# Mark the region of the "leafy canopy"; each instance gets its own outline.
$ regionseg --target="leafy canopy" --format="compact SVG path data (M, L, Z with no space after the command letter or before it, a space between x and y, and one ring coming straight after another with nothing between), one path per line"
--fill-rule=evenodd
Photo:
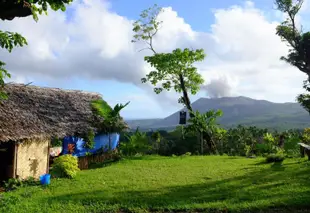
M105 101L101 99L97 100L92 101L91 105L96 114L103 118L103 122L100 125L101 128L110 131L107 133L114 132L118 132L126 128L125 124L121 120L120 111L127 106L130 102L127 102L125 105L121 104L116 104L113 109L106 101Z
M281 37L282 40L287 43L290 48L287 56L282 56L281 59L294 66L304 73L308 75L308 79L304 83L303 88L309 93L302 94L297 97L297 101L310 113L310 90L309 86L310 78L310 32L303 32L301 27L296 26L296 17L302 6L305 0L275 0L275 4L278 10L282 12L287 16L286 20L281 23L276 29L276 34Z
M204 81L202 77L198 72L196 67L192 66L194 62L203 61L205 57L203 49L191 50L187 48L183 50L177 49L172 51L172 53L163 53L155 54L152 56L146 56L144 60L157 70L151 72L145 76L147 77L141 79L143 83L149 82L153 85L158 87L154 87L154 92L158 94L164 90L164 89L168 91L172 88L179 93L185 89L189 90L192 94L196 94L199 90L201 85Z
M102 116L103 118L107 120L107 119L111 120L112 119L116 119L120 118L120 111L127 106L130 102L127 102L125 105L121 104L116 104L113 109L106 101L100 99L92 102L92 107L97 111L98 115Z
M19 46L21 47L28 44L25 38L21 35L20 34L6 31L5 32L0 30L0 47L7 50L9 52L11 52L12 51L14 47ZM4 88L3 87L5 83L4 80L6 77L10 78L11 76L9 72L4 68L5 64L4 62L0 61L0 88ZM1 92L0 93L0 99L6 98L7 96L5 93Z
M69 4L74 1L72 0L26 0L27 3L28 1L31 5L31 6L33 17L36 20L38 20L38 14L42 15L43 11L46 15L49 7L53 10L56 11L60 9L60 10L65 11L66 9L66 4Z
M31 11L34 19L36 22L38 19L38 14L40 14L41 15L44 11L46 15L49 7L53 10L58 11L56 10L62 9L60 10L65 11L66 7L66 4L70 4L73 0L24 0L23 2L27 4L27 5L31 7ZM9 51L10 52L12 51L14 47L21 47L28 44L25 38L20 34L6 31L1 31L0 29L0 47ZM5 64L5 63L0 60L0 96L0 100L7 97L7 95L1 91L3 87L5 82L4 81L5 78L10 78L11 76L9 72L4 68ZM22 0L18 0L19 3Z
M211 133L217 131L218 127L217 120L217 118L222 116L223 114L224 113L220 110L210 110L205 113L201 113L198 111L193 112L194 115L196 115L192 117L188 120L189 124L186 128L186 132L190 132Z
M140 15L140 19L139 19L133 23L133 30L135 33L134 38L132 42L144 41L147 45L147 47L141 50L147 49L151 50L154 54L156 53L155 49L153 47L153 39L154 37L157 33L161 26L162 22L157 20L158 16L162 11L163 13L163 9L156 4L154 6L142 11Z

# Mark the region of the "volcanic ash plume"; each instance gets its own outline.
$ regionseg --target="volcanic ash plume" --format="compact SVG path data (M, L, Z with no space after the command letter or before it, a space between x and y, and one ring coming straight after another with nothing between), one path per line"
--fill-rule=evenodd
M229 83L227 78L221 78L217 79L212 79L208 84L203 86L201 89L205 91L210 98L218 98L231 96L231 92L232 88L230 84Z

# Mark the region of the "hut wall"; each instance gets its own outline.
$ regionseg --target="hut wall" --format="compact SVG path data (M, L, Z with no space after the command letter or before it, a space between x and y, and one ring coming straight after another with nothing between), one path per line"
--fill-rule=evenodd
M50 141L49 139L41 138L36 138L32 139L28 139L23 141L18 145L17 152L17 157L16 174L19 179L24 179L30 177L39 178L40 175L45 174L48 170L49 143Z

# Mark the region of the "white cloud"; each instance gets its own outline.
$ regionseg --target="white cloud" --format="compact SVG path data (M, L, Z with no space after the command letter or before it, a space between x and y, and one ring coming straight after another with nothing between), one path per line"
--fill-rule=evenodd
M58 12L50 12L48 16L41 16L39 22L35 23L30 17L2 23L1 29L20 32L27 37L29 43L27 47L15 49L11 55L0 49L0 56L8 65L9 70L16 76L21 79L28 75L35 79L61 79L73 76L81 78L115 80L121 82L128 82L145 89L148 97L153 97L166 107L171 103L176 103L178 96L172 92L168 92L161 95L154 95L151 87L147 85L141 85L140 80L150 69L143 61L143 56L151 53L146 51L138 52L139 45L131 43L132 37L132 21L111 11L106 1L90 0L82 4L74 3L73 8L73 17L68 21L64 13ZM163 21L163 26L160 30L154 44L157 51L170 51L177 47L204 48L207 55L205 62L198 64L199 70L214 90L216 82L226 88L225 93L220 95L243 95L255 98L263 98L273 101L293 101L296 95L302 91L301 86L304 75L289 65L279 61L280 56L286 55L288 48L275 33L276 22L271 22L266 18L266 14L256 8L252 2L248 1L242 6L234 6L230 8L214 10L215 22L211 26L211 32L196 32L171 7L165 8L165 12L158 17ZM221 89L215 92L220 93Z

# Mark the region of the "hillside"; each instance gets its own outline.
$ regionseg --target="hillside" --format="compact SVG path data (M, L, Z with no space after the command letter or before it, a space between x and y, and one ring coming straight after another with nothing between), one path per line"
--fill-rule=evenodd
M310 115L297 103L275 103L263 100L257 100L240 96L242 97L227 97L214 99L204 98L199 99L192 104L194 110L198 110L201 112L205 112L211 109L221 109L224 114L219 120L220 124L227 128L241 124L242 125L254 125L259 127L263 127L282 130L293 128L304 128L310 126ZM129 122L129 127L135 128L139 125L141 129L155 128L155 129L159 128L170 129L178 125L179 119L179 112L176 112L171 115L163 119L157 119L137 120Z

